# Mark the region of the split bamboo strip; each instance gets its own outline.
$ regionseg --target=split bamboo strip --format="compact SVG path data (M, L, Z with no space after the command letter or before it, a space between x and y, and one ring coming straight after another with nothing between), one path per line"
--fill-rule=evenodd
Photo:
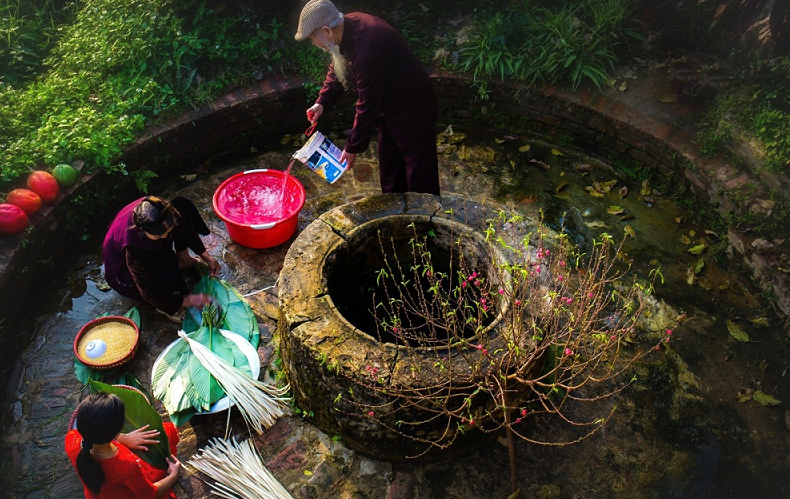
M179 336L185 340L196 357L217 381L223 389L231 401L237 405L245 420L258 434L262 433L263 429L272 426L279 417L283 415L291 399L283 396L288 392L289 386L278 388L250 377L235 367L230 365L205 346L188 337L183 331L179 331Z
M213 492L220 497L228 499L294 499L291 495L277 480L265 466L262 459L256 450L250 438L240 443L232 436L232 440L214 439L187 463L210 477L216 483L210 484Z

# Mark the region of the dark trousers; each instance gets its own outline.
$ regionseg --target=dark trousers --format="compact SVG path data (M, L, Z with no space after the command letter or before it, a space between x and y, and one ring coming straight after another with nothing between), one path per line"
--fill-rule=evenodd
M436 147L435 119L429 114L416 117L380 117L376 126L378 138L378 153L380 168L380 180L382 193L393 193L414 192L440 195L438 168L438 159Z
M175 294L184 295L188 293L189 289L186 284L179 268L176 256L172 249L161 249L156 251L156 276L157 274L156 286L160 289ZM114 280L110 279L107 280L108 284L116 291L122 295L137 301L143 302L145 301L135 283L129 274L128 281L120 278Z

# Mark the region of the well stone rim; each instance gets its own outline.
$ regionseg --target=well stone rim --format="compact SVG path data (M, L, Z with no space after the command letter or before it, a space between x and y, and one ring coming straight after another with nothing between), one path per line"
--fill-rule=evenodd
M371 223L399 216L448 224L458 224L482 237L487 219L492 218L501 208L468 200L458 196L437 197L432 195L407 193L371 196L330 210L311 223L296 239L287 253L280 276L279 296L280 306L278 327L284 371L290 383L297 407L311 416L314 423L328 434L341 435L345 444L361 453L386 460L397 461L422 454L427 444L410 440L389 430L373 418L365 418L362 413L350 414L338 409L344 403L338 402L349 390L357 400L364 400L365 394L360 395L360 384L353 382L354 376L363 376L365 363L393 359L393 366L403 365L401 359L409 349L390 343L382 343L368 333L359 330L337 311L328 291L324 265L330 263L337 249L347 244L362 227L369 229ZM456 452L443 452L441 457L448 457L470 449L479 439L466 437L452 447ZM487 329L494 331L503 317L501 311ZM423 354L416 349L411 349L409 361ZM405 376L395 367L390 372ZM435 458L429 452L424 459Z

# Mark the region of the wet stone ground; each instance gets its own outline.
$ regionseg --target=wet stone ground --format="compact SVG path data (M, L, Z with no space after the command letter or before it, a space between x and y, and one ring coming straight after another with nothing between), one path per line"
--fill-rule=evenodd
M544 447L520 443L517 450L522 498L790 498L790 431L787 336L746 280L710 259L690 286L687 271L698 259L687 252L706 233L661 193L653 193L650 203L638 194L640 187L620 180L613 191L596 198L585 187L617 178L603 164L565 152L563 156L524 137L503 137L475 132L476 137L460 140L441 157L442 190L534 215L540 207L557 226L561 220L582 241L605 230L620 238L628 225L635 233L625 246L636 270L646 272L660 263L667 281L657 291L655 322L677 323L672 340L635 369L636 384L600 408L618 407L605 429L582 443L566 447ZM122 314L135 304L104 288L98 248L81 256L64 280L41 292L43 305L36 323L20 326L20 335L34 330L32 342L20 356L10 377L0 450L4 497L17 499L82 498L80 484L63 451L63 438L69 418L85 391L73 374L72 340L82 324L103 313ZM305 418L291 413L254 440L266 464L294 498L383 499L503 499L510 496L506 449L494 436L483 448L465 458L422 464L408 461L394 464L372 460L345 449L339 436L322 434ZM213 233L204 240L209 251L224 264L220 275L248 297L261 325L262 341L259 351L263 366L271 366L276 351L277 277L290 242L270 250L251 250L234 244L210 206L214 190L225 179L240 171L256 168L284 169L296 145L287 142L282 150L253 154L232 164L217 166L193 180L181 179L155 193L161 195L185 194L197 202ZM292 171L308 192L297 233L327 209L380 192L372 147L342 179L332 186L302 166ZM152 363L162 349L176 338L177 326L142 304L142 344L134 361L123 367L148 387ZM223 436L228 423L233 433L245 437L244 425L237 411L194 418L182 428L178 456L185 462L212 437ZM209 497L209 487L186 466L175 490L181 498ZM552 421L532 421L534 437L562 441L576 434ZM737 321L753 339L747 343L737 342L726 328L726 319ZM749 395L759 389L783 402L777 406L762 406ZM618 205L634 218L607 212ZM617 193L623 185L631 192L623 198Z

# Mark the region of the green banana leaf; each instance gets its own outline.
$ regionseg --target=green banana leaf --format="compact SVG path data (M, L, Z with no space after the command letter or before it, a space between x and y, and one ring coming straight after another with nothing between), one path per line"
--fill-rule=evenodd
M235 288L225 281L214 278L205 274L194 287L192 292L208 294L214 297L220 307L221 315L217 327L237 333L248 340L257 349L260 339L258 322L247 301ZM188 333L194 332L203 325L202 315L199 310L190 307L182 325L183 330Z
M194 408L190 408L169 415L171 422L175 425L180 427L189 421L197 412Z
M137 325L138 329L141 328L141 317L139 312L136 307L131 307L123 316L132 320Z
M154 396L162 402L174 424L179 425L189 420L196 411L208 411L213 404L225 396L225 392L216 380L192 353L187 343L180 338L161 358L152 377L152 391ZM204 345L221 358L251 376L251 367L246 356L235 343L226 339L218 329L203 326L188 334L190 338Z
M158 444L149 446L147 451L131 449L137 456L158 469L167 469L167 459L171 454L168 438L163 426L161 417L145 398L143 394L136 391L95 381L90 381L90 387L97 392L103 392L117 395L124 403L125 423L122 431L128 433L148 424L150 429L159 431Z
M181 380L181 374L186 372L188 360L191 352L187 344L182 340L180 340L167 351L161 360L152 376L152 392L154 396L162 402L169 414L177 412L183 408L178 405L183 396L184 390ZM189 401L187 407L191 407L191 401Z
M147 400L154 400L151 394L147 388L143 386L141 382L134 376L130 373L126 372L117 379L113 384L116 385L125 385L138 390L143 393L143 394Z
M208 411L212 403L218 400L224 395L224 391L216 380L203 365L198 358L193 355L189 358L188 370L189 379L196 392L199 406L201 410Z
M106 378L110 378L118 372L120 368L109 370L95 370L82 363L75 355L74 360L74 373L77 380L84 385L86 385L91 381L102 381Z

